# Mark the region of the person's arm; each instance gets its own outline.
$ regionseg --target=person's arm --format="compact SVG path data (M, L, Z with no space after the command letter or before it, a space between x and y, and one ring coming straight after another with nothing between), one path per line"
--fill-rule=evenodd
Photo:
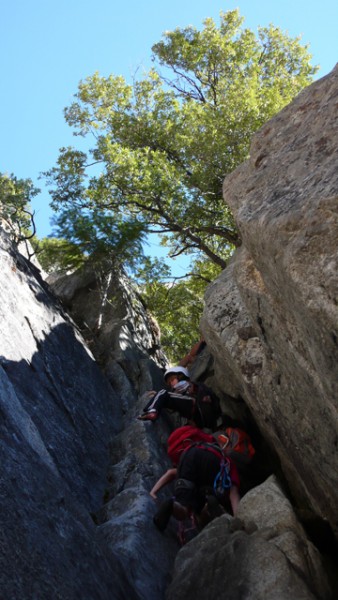
M235 516L237 512L240 500L240 496L238 486L234 485L230 488L229 497L234 517Z
M200 350L200 349L204 343L205 344L203 337L194 345L193 345L191 349L187 355L182 358L178 364L179 365L185 367L191 363L192 362L193 362Z
M157 492L165 486L175 479L177 472L177 468L172 468L168 469L160 478L153 487L151 491L150 492L151 497L156 500L157 498Z

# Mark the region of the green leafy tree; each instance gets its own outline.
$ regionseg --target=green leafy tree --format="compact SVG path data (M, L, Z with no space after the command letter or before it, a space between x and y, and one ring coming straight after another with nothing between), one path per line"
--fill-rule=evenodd
M59 273L67 273L68 271L72 271L82 266L85 260L80 248L77 244L61 238L47 237L41 239L34 237L31 242L38 260L40 264L46 273L58 272Z
M158 280L149 281L141 287L141 292L149 310L156 318L160 326L161 334L161 344L166 354L171 362L178 362L187 352L187 350L200 338L199 327L200 318L203 305L203 298L196 294L193 288L190 284L190 277L187 280L173 283L168 283Z
M298 38L291 38L273 25L258 29L257 34L243 26L243 19L236 10L221 14L218 27L212 19L206 19L201 30L190 26L165 33L161 41L153 46L153 67L147 75L128 84L122 76L101 77L98 72L80 83L74 102L65 111L65 118L79 140L78 148L62 148L56 166L45 174L51 187L52 205L57 212L55 234L74 244L80 244L82 256L112 254L131 263L148 305L158 320L162 331L162 343L169 356L176 361L199 336L198 328L205 286L225 267L233 248L241 243L231 212L221 196L224 177L247 158L253 133L294 98L311 81L317 69L310 64L311 54ZM175 280L172 285L163 282L163 276L169 277L164 266L143 256L143 263L133 260L147 234L157 232L171 256L192 255L191 269L185 281ZM81 137L90 149L84 152ZM125 239L127 243L125 255L123 250Z
M0 173L0 217L5 220L12 233L13 239L17 242L31 238L35 235L34 215L31 208L31 200L41 191L35 187L30 179L19 179L13 174L9 175Z
M189 27L165 33L163 40L153 46L154 67L146 77L129 84L120 76L101 77L97 73L80 83L75 102L64 111L66 119L77 135L92 139L93 144L88 153L72 148L62 148L56 167L47 173L55 209L62 212L96 210L109 216L114 215L119 223L125 217L138 224L142 232L158 232L173 256L184 253L206 258L221 268L225 267L229 248L241 244L231 212L222 199L222 183L225 176L247 157L252 134L285 105L305 86L310 83L316 70L310 64L310 55L298 38L292 39L275 27L259 28L257 36L251 30L242 28L243 20L236 10L221 14L219 27L212 19L206 19L202 30Z
M115 264L123 265L132 273L142 262L144 257L143 244L145 240L142 226L136 222L123 218L117 219L113 214L103 213L97 209L84 211L78 211L72 207L60 214L56 220L57 225L58 237L53 237L33 240L33 244L41 264L47 272L57 271L62 272L72 271L87 262L96 263L104 262L106 270L110 268Z
M210 261L195 261L193 270L181 279L175 278L170 281L170 269L156 258L152 259L146 257L141 268L136 273L140 291L150 312L155 315L161 329L161 344L168 358L174 363L180 360L200 337L199 325L203 308L203 299L206 285L215 279L219 271L219 267Z

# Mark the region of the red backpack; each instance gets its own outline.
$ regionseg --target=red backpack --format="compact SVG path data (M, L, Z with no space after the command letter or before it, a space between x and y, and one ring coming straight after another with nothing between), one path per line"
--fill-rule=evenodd
M229 427L223 431L219 431L213 434L214 440L215 438L223 451L225 455L229 456L237 465L246 465L250 463L255 453L255 450L253 446L249 435L241 429Z
M215 442L213 435L205 433L199 428L188 425L175 429L170 435L168 439L168 455L174 465L178 464L181 454L189 447L197 442L206 442L213 445Z

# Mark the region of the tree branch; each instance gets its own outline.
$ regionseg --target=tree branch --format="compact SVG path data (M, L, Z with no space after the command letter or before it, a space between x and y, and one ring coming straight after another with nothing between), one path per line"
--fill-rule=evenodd
M197 84L195 80L187 75L188 74L183 73L176 68L173 63L169 63L174 73L178 76L177 82L183 81L189 85L194 89L190 91L186 91L183 87L179 87L179 85L173 81L162 76L160 77L166 84L175 89L184 96L193 98L199 101L206 105L206 99L201 89Z

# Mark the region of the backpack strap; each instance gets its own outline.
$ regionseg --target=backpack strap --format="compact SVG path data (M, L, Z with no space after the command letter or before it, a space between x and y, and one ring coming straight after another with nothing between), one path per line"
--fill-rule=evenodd
M223 453L221 448L218 443L209 442L201 440L200 441L196 441L191 443L188 447L183 450L182 456L189 450L192 448L199 448L204 449L210 451L217 456L219 456L221 460L226 460L226 458Z

